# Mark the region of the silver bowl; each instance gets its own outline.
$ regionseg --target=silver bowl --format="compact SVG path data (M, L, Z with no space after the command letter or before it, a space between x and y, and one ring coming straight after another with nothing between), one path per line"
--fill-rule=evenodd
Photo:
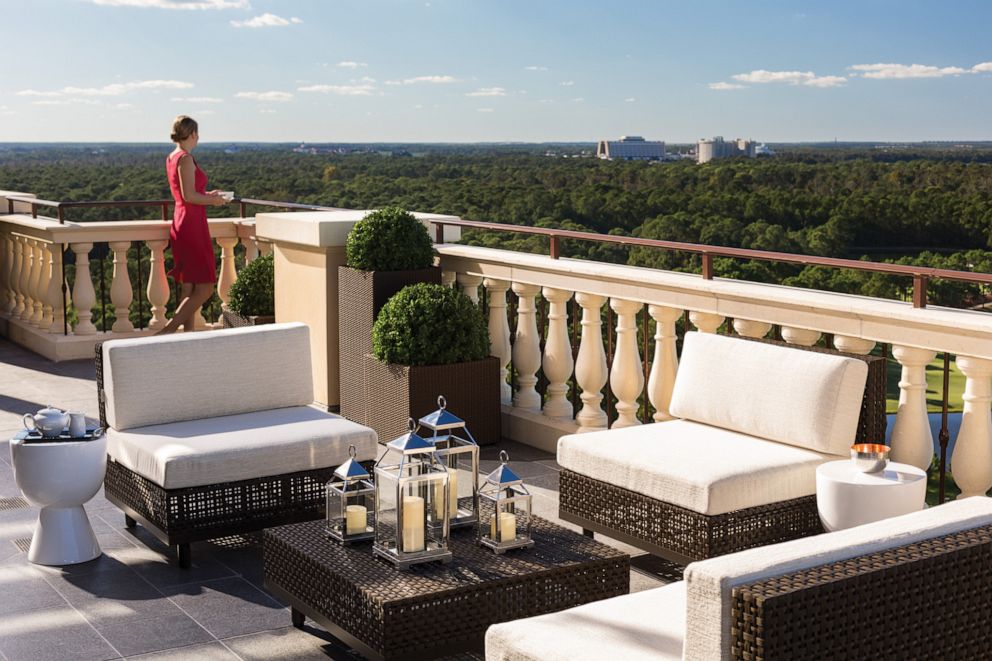
M885 469L889 461L888 457L890 450L889 446L881 444L856 444L851 446L851 459L856 468L861 471L867 473L872 473L879 472Z

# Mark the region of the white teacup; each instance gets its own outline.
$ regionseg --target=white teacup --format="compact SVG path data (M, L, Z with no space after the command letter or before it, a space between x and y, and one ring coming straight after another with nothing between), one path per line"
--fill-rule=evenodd
M219 191L219 195L228 202L232 202L235 196L234 191Z

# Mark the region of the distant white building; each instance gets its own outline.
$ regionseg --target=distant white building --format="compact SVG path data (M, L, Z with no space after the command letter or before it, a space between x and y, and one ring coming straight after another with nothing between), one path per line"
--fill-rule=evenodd
M599 141L597 149L597 157L602 159L615 160L662 160L666 159L665 145L664 141L646 141L642 136L623 136L617 141Z
M723 137L719 136L713 138L699 140L697 146L697 162L701 164L715 159L736 156L745 156L751 158L755 157L755 144L752 140L740 138L732 141L724 141Z

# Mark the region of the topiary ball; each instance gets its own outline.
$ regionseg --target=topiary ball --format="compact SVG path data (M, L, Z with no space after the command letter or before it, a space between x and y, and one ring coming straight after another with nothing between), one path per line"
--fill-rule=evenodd
M273 255L269 254L256 258L244 266L239 272L235 281L231 286L229 294L228 309L244 317L255 316L269 316L274 315L274 272Z
M348 235L346 245L347 265L353 268L368 271L393 271L422 269L432 267L434 254L432 242L426 227L409 212L394 206L372 212L356 223Z
M379 360L402 365L434 365L473 361L485 358L491 353L487 324L478 306L463 293L441 285L421 283L405 287L389 299L379 313L372 329L372 352Z

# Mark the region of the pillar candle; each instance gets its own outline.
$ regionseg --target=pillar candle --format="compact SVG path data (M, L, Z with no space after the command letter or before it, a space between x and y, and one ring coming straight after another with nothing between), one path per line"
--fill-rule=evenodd
M350 535L362 533L366 532L367 526L367 507L360 505L348 505L346 508L346 533Z
M425 547L424 514L424 498L416 496L404 496L403 501L403 551L408 552L423 551Z
M458 515L458 474L456 469L451 469L448 471L449 479L449 515L452 519ZM442 519L443 505L443 487L441 483L436 483L434 487L434 518L438 520Z
M505 512L500 512L500 536L497 541L496 522L496 515L491 515L491 525L490 538L496 541L503 542L516 540L516 517L513 513Z

